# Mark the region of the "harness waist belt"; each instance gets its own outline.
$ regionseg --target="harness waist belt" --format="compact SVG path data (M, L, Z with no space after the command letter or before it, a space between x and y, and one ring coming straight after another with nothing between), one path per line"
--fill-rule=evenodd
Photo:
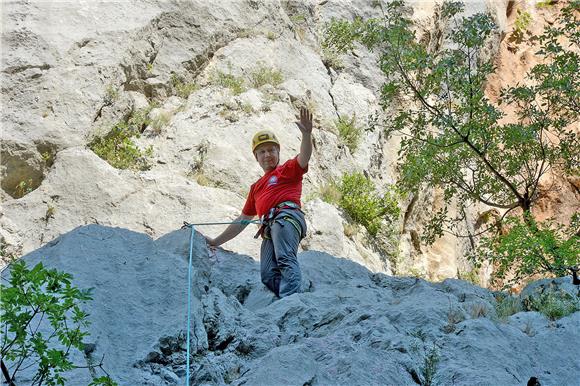
M301 210L300 206L294 202L290 201L285 201L278 204L274 207L270 209L267 213L261 217L261 226L257 233L255 234L254 238L259 238L257 237L262 236L266 228L270 226L270 222L275 218L282 209L292 209Z
M280 209L286 207L288 207L294 209L300 209L300 206L294 202L290 201L285 201L276 205L276 208Z

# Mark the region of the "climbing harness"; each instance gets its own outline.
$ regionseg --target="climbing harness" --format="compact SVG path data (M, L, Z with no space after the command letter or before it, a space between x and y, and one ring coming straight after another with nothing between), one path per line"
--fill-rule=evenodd
M192 224L185 222L181 229L190 228L191 230L189 248L188 277L188 289L187 312L187 328L186 367L186 385L189 386L190 378L190 337L191 315L191 285L192 263L193 244L195 231L194 226L203 225L239 224L246 225L254 223L259 224L261 220L239 220L241 221L223 222L201 223Z
M261 226L257 232L254 236L255 240L256 239L261 236L265 238L269 238L268 233L268 228L275 222L276 218L281 211L288 209L301 210L299 205L291 201L285 201L278 204L267 212L267 214L263 215L260 220ZM300 227L299 223L290 216L286 216L284 219L291 223L295 227L299 234L302 234L301 225Z

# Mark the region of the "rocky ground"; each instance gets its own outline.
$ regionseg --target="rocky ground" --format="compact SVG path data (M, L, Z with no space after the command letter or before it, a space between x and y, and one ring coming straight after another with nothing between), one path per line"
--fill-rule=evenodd
M357 263L321 252L309 251L299 255L304 277L303 293L280 299L275 298L259 281L259 264L250 257L219 249L214 254L208 251L201 236L197 233L193 248L191 356L191 385L198 385L499 385L523 385L532 377L537 377L543 385L577 385L580 374L575 343L580 339L580 311L553 321L540 312L523 311L510 315L503 312L497 301L504 296L459 280L451 279L434 283L411 277L395 277L372 272ZM76 364L94 363L104 356L104 367L120 385L164 385L183 384L185 380L185 338L187 311L187 268L190 234L188 229L173 231L154 241L147 235L123 229L91 225L78 228L24 257L29 265L42 261L46 266L68 271L74 275L74 284L81 288L94 288L94 300L87 306L91 322L88 352L74 356ZM517 299L524 306L545 291L563 291L578 302L578 287L571 284L569 278L533 282ZM69 385L87 385L91 380L87 368L68 373ZM26 376L20 376L18 384L26 384Z

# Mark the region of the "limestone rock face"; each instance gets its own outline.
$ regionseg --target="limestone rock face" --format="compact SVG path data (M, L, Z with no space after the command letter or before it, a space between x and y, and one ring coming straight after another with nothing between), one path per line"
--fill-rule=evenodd
M492 292L455 279L434 283L410 277L393 277L374 272L350 260L315 251L302 252L299 257L304 279L303 292L279 300L260 283L259 264L250 257L222 250L209 252L201 235L196 232L192 249L191 314L191 385L280 385L284 384L351 385L387 384L410 385L427 383L469 385L476 384L523 385L533 376L548 385L573 385L580 371L573 344L580 339L580 311L554 321L537 312L519 312L502 321L497 314L497 302ZM186 374L187 279L190 229L175 230L155 240L147 235L119 228L90 225L77 228L24 257L29 266L41 261L46 267L69 271L73 276L73 284L80 288L93 288L93 301L86 305L91 324L86 342L91 348L85 355L75 352L72 359L79 366L97 362L104 356L103 368L121 385L184 385ZM89 368L80 368L65 374L68 385L87 385L91 380ZM19 384L27 384L30 375L25 372L19 376ZM562 287L572 290L566 279L557 279ZM534 293L546 283L537 283L529 289ZM570 295L578 299L578 289Z
M2 16L2 140L0 146L1 201L0 232L4 254L24 255L78 226L93 223L122 227L157 237L179 227L182 222L224 222L234 219L240 212L250 185L262 174L248 147L254 131L265 128L274 129L282 142L282 162L299 152L300 133L294 122L300 107L310 107L315 115L314 152L304 182L304 202L318 198L323 186L349 172L362 171L382 189L396 180L397 139L387 140L379 128L369 126L372 116L381 115L380 89L385 77L377 66L377 54L360 47L332 64L321 49L322 27L333 18L380 17L381 10L368 1L331 2L303 2L239 0L216 3L203 0L187 1L135 0L119 2L6 2ZM427 214L436 209L437 193L425 192L423 198L402 205L399 253L385 251L383 239L371 240L363 231L345 232L332 223L349 225L346 216L334 206L303 203L315 231L309 233L303 248L323 250L364 264L373 271L392 272L396 264L437 278L455 276L464 263L465 242L448 236L432 248L416 244ZM102 160L87 147L95 137L107 135L114 125L146 108L150 122L135 141L141 149L152 148L148 171L117 170ZM409 3L414 16L422 25L419 35L434 36L447 26L439 25L435 2L416 1ZM466 14L488 10L496 19L502 32L506 27L506 0L467 2ZM362 130L360 145L354 152L340 138L336 126L339 118L353 119ZM253 239L253 228L224 246L257 259L259 242ZM205 235L216 236L225 226L199 228ZM499 35L490 44L490 55L499 45Z

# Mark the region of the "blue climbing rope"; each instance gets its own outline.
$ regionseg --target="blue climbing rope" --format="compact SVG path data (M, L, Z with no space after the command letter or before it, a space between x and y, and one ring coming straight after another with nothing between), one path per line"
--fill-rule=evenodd
M190 225L191 231L189 251L188 276L188 293L187 316L187 348L186 371L186 385L189 386L190 378L190 335L191 303L191 281L192 261L192 257L194 234L195 230L193 225Z
M190 337L191 315L191 282L193 245L195 231L194 226L201 225L211 225L234 224L248 225L254 223L259 224L261 220L239 220L241 221L223 222L201 223L192 224L185 222L182 228L186 228L187 227L191 229L189 249L188 276L188 289L187 312L187 330L186 365L186 385L190 386Z

